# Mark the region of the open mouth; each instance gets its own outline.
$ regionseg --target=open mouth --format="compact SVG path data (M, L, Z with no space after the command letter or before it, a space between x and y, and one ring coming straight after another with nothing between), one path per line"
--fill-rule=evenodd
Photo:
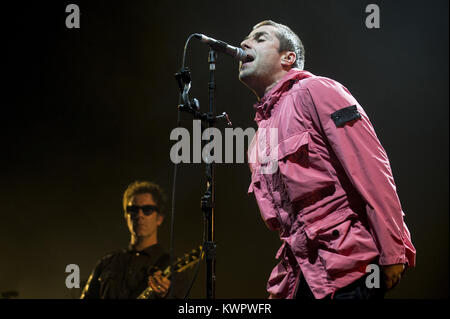
M248 55L248 59L245 61L241 61L240 65L240 69L245 68L243 67L247 66L253 62L255 58L251 55Z
M251 54L247 53L247 60L243 63L249 63L253 61L254 61L255 58L253 54Z

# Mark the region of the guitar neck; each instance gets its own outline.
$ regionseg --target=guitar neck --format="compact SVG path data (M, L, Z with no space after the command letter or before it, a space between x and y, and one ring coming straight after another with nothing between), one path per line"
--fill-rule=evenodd
M203 256L202 245L198 249L194 249L190 254L185 254L184 258L178 258L176 263L173 267L173 273L180 273L192 267L201 260ZM149 286L139 295L137 299L155 299L156 295L153 289ZM162 277L166 278L171 278L171 267L169 266L164 269Z

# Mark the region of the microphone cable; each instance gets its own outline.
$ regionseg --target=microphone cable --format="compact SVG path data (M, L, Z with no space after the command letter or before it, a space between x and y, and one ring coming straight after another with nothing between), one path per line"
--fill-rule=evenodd
M172 280L168 295L170 297L174 289L173 290L174 283L174 275L173 271L174 261L174 235L175 213L176 184L178 168L178 163L174 163L173 174L172 191L171 214L170 237L170 246L169 250L170 262L170 272L172 275ZM203 258L203 245L202 245L195 273L188 290L184 298L185 299L187 298L194 283L197 277L199 271L199 267ZM182 61L181 71L185 71L185 64L187 48L190 41L197 34L191 34L186 41L183 52ZM176 127L180 127L181 123L181 111L177 108L177 120ZM178 106L181 104L182 94L180 91L178 102ZM203 243L205 238L205 228L204 226L203 235Z

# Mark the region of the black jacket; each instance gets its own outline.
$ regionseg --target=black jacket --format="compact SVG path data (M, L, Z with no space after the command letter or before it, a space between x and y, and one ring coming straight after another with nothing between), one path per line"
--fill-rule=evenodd
M106 255L98 262L90 276L83 290L81 297L83 299L135 299L145 290L148 285L148 276L151 275L151 269L156 266L163 271L170 263L170 257L158 243L141 251L136 251L130 247L126 249ZM174 285L173 298L184 298L189 283L186 274L179 274L174 277Z

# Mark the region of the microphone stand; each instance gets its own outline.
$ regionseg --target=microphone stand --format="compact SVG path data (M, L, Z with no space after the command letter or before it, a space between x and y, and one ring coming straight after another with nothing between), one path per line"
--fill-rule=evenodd
M201 199L201 208L205 219L204 232L206 236L203 247L206 259L206 289L207 299L215 299L215 287L216 277L215 272L216 254L215 231L215 218L214 214L215 200L215 184L214 163L206 160L206 190ZM215 116L214 99L216 85L215 84L215 69L217 54L214 49L210 47L208 58L209 68L209 81L208 85L209 107L209 113L201 113L198 100L194 98L192 101L189 101L188 93L191 81L190 77L189 70L185 69L175 75L177 79L183 99L184 104L178 106L179 110L192 114L194 118L199 119L207 124L209 129L214 127L216 121L221 118L225 118L230 126L231 124L228 115L224 112L220 116Z
M206 191L201 202L202 210L205 215L206 225L205 223L206 231L206 241L204 244L207 269L206 270L206 279L207 299L215 299L215 283L216 279L215 274L216 249L215 238L215 220L214 216L215 198L215 184L214 163L212 162L206 164L206 178L207 176ZM216 53L211 47L210 49L208 58L209 68L209 82L208 86L209 90L209 113L214 114L215 75ZM214 121L209 121L209 127L214 127Z

